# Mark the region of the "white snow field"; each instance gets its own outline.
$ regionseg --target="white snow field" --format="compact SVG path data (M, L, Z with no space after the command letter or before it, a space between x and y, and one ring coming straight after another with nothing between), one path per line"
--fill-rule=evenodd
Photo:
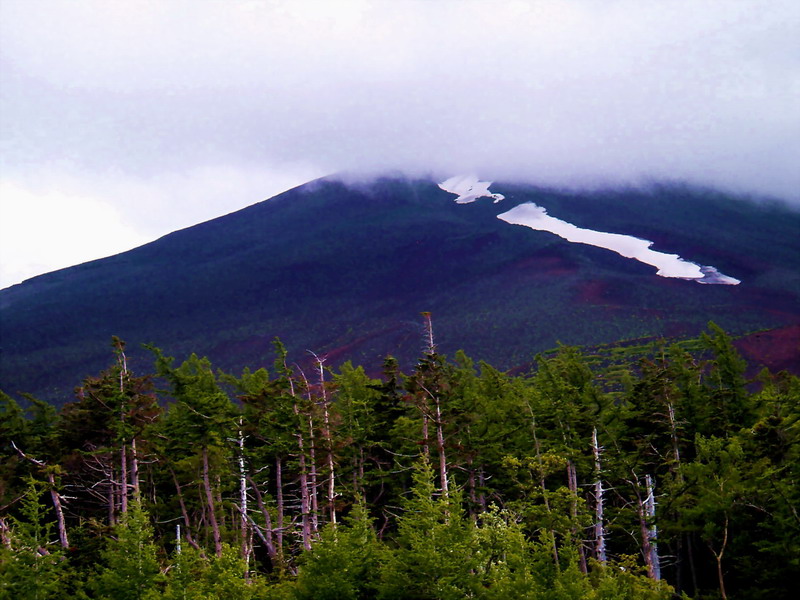
M519 205L496 217L510 224L520 225L536 230L547 231L571 242L585 244L610 250L624 257L633 259L657 268L657 275L664 277L685 279L705 284L738 285L740 280L724 275L712 266L702 266L683 259L679 255L658 252L651 249L653 242L627 235L603 232L580 228L572 224L548 215L546 209L531 202ZM489 191L490 182L482 182L474 175L463 175L451 178L438 185L441 189L457 195L456 202L462 204L470 203L482 197L490 197L497 203L505 197L500 194L494 194Z

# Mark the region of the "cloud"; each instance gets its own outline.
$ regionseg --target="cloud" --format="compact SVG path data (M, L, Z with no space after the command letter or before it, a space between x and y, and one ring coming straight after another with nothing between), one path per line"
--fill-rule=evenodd
M314 171L290 166L275 172L264 169L250 169L242 165L202 165L184 171L155 174L147 177L133 176L120 171L98 173L82 171L73 164L41 165L34 176L0 181L0 196L3 202L0 223L0 289L38 274L126 251L174 231L214 218L268 198L318 176Z
M376 1L105 2L88 0L78 3L7 0L0 4L0 64L4 155L3 176L16 181L34 178L44 165L70 165L88 189L114 172L133 188L165 184L170 193L162 210L200 186L193 177L221 168L236 186L218 190L222 208L229 193L248 191L240 205L250 203L259 172L321 175L329 172L393 169L448 175L468 171L489 179L512 178L564 185L668 178L800 201L800 176L795 162L800 153L800 54L795 36L800 27L800 5L792 0L650 1L644 0ZM122 208L125 214L136 220L136 208Z
M4 201L3 217L0 221L0 288L41 272L69 266L96 258L96 247L99 243L111 253L122 252L149 241L124 222L120 213L111 206L95 198L54 191L41 191L37 193L3 181L0 185L0 196ZM15 226L19 223L28 224L24 229Z

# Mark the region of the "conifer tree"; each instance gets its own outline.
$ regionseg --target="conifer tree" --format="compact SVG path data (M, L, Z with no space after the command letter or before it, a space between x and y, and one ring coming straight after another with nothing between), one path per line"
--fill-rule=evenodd
M236 430L236 411L229 398L219 386L208 359L199 357L193 354L177 368L172 366L173 358L164 356L159 349L152 349L155 355L158 374L168 380L172 386L170 392L175 401L170 407L164 419L162 433L165 438L165 458L199 459L199 467L204 504L202 512L211 529L214 552L218 557L222 554L223 530L220 522L221 512L218 498L221 494L220 486L236 480L236 476L231 473L231 442ZM212 475L212 468L217 472Z
M461 505L461 494L456 488L447 496L434 482L433 469L423 456L415 467L414 482L410 497L403 502L404 513L399 519L396 541L397 546L381 572L381 583L378 597L385 600L407 598L453 600L474 595L477 590L477 581L470 575L477 566L477 560L472 520L465 518Z
M60 598L69 566L64 549L53 540L53 523L47 515L48 510L40 500L45 491L46 484L29 477L21 500L19 517L12 517L6 520L5 540L0 549L0 597L18 600L45 600L51 598Z
M294 596L299 600L343 600L363 598L374 598L379 585L380 571L389 551L377 538L363 502L358 501L342 525L335 527L330 523L321 533L320 539L302 556Z
M157 548L153 540L153 533L147 513L143 510L140 501L134 501L114 530L114 536L103 553L104 564L99 574L93 581L93 586L98 598L113 600L153 600L160 598L163 579L157 557Z

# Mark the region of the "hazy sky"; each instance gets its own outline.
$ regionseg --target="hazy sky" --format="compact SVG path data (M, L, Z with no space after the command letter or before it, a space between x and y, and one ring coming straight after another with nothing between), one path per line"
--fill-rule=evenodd
M247 206L314 177L338 171L401 170L445 176L474 171L483 179L518 179L568 186L672 178L800 202L800 5L797 0L328 0L320 1L80 0L72 1L0 0L0 265L0 288L42 272L119 252L173 231Z

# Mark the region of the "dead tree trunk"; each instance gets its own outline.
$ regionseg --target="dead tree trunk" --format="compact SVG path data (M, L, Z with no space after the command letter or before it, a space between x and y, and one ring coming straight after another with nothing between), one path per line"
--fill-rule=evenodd
M313 410L314 404L310 384L303 371L299 370L303 379L306 391L308 406L308 411L306 415L309 439L308 458L308 463L307 492L310 498L309 525L311 533L316 535L319 526L318 521L318 491L315 436L314 433ZM301 457L301 461L305 464L305 457ZM295 409L297 412L297 406L295 403Z
M53 502L57 520L57 526L59 534L59 540L62 547L67 548L69 547L69 543L67 535L67 529L62 504L61 497L57 490L54 475L52 471L48 471L47 477L50 485L50 491L52 502Z
M12 549L10 528L6 522L5 518L0 517L0 544L4 547L10 550Z
M49 485L49 491L56 515L57 526L60 544L64 549L69 547L66 523L63 510L62 498L57 489L55 478L52 467L49 467L45 462L26 455L23 451L19 449L12 440L11 444L20 457L31 462L39 467L45 472Z
M283 485L282 474L282 460L279 456L275 458L276 466L276 490L277 512L277 550L282 556L283 550L284 507Z
M141 499L141 494L139 476L139 466L136 442L136 438L134 437L131 442L131 475L134 497L138 503Z
M258 526L254 526L257 533L264 543L270 560L275 564L277 555L276 547L274 543L273 530L271 516L263 501L263 496L257 484L248 476L249 481L255 494L257 504L262 514L265 524L263 534Z
M594 487L595 489L595 522L594 526L595 540L595 557L599 562L604 564L607 562L605 542L604 511L604 505L603 488L601 474L601 450L597 438L597 429L594 427L593 432L592 443L595 462L595 469L596 479Z
M444 426L442 417L441 402L438 394L432 392L420 383L420 386L427 396L433 403L433 419L436 430L437 450L439 461L439 472L441 484L442 495L447 498L449 494L448 477L448 473L445 444ZM423 431L426 441L425 449L427 455L427 445L428 421L425 414L428 404L427 399L422 407L423 411Z
M215 553L219 558L222 554L222 546L220 529L217 521L216 512L216 506L213 494L213 491L210 480L209 466L208 447L203 445L202 452L202 476L206 499L209 521L212 531Z
M125 426L127 404L126 406L124 384L128 373L126 356L123 350L125 344L116 338L113 338L113 342L118 351L119 373L119 397L120 401L119 410L120 426L122 433L120 437L120 485L119 483L120 510L123 515L127 513L128 509L128 468Z
M288 380L290 389L290 393L293 399L293 411L297 418L298 433L296 435L298 445L299 467L300 472L299 476L301 499L301 532L304 550L311 550L310 498L304 440L301 422L300 415L294 383L290 376Z
M239 451L238 457L240 493L240 501L239 506L240 510L241 546L241 554L246 565L246 569L249 573L249 563L252 550L249 543L250 536L249 531L248 513L247 483L245 466L244 447L244 436L242 432L242 418L240 417L237 443Z
M578 495L577 472L574 462L568 459L567 467L568 486L572 495L571 512L571 516L573 521L572 536L576 539L578 544L579 564L582 574L588 573L588 569L582 536L579 536L578 519Z
M116 523L117 492L115 486L114 472L113 467L110 467L109 484L107 490L107 497L108 519L109 526L113 527Z
M445 451L445 440L443 427L440 400L437 394L434 400L435 406L435 411L437 435L437 448L439 456L439 465L442 493L444 497L448 497L449 492L448 480L447 463Z
M423 406L422 423L423 451L423 454L426 459L430 459L429 438L429 422L427 413Z
M324 369L323 364L324 360L314 354L317 363L319 378L320 393L322 398L323 418L323 434L326 443L328 475L327 486L327 496L330 518L330 522L335 526L337 521L335 503L335 478L334 451L332 435L330 424L329 409L329 402L324 379Z
M435 348L434 337L432 327L432 314L426 311L421 313L421 314L425 320L426 336L426 344L427 346L425 352L431 355L435 353Z
M727 512L725 514L723 530L723 539L718 551L714 549L712 545L708 542L708 546L715 558L717 570L717 574L721 597L723 600L727 600L726 587L725 589L724 574L722 564L723 557L727 546L729 531L729 518Z
M120 510L123 515L127 514L128 508L128 477L127 450L124 439L121 444L120 453L120 482L119 486Z
M640 525L642 553L646 565L648 577L654 580L660 579L660 567L658 559L657 548L655 548L655 533L651 526L655 511L654 498L651 498L652 490L652 482L649 476L645 476L646 496L643 500L642 495L640 481L637 475L632 472L633 478L632 485L636 497L637 509Z
M304 549L311 550L311 509L308 478L303 434L300 429L296 435L298 447L299 465L299 475L301 499L301 525L303 545ZM299 409L295 400L294 407L295 414L299 416Z
M178 498L184 523L186 529L185 536L188 543L196 550L201 551L199 544L194 540L191 534L191 524L183 496L182 489L178 481L174 470L170 467L169 469L173 479L174 484L176 488L176 494ZM178 524L177 533L180 537L180 526Z
M650 538L650 542L651 562L653 566L653 577L656 581L661 579L660 559L658 552L657 539L658 535L656 519L655 485L651 476L646 474L645 478L647 494L645 505L648 521L648 534Z
M312 531L315 535L318 532L319 526L318 520L319 516L318 483L316 459L316 449L313 419L310 411L308 415L309 439L309 484L311 500L311 510L310 519Z

